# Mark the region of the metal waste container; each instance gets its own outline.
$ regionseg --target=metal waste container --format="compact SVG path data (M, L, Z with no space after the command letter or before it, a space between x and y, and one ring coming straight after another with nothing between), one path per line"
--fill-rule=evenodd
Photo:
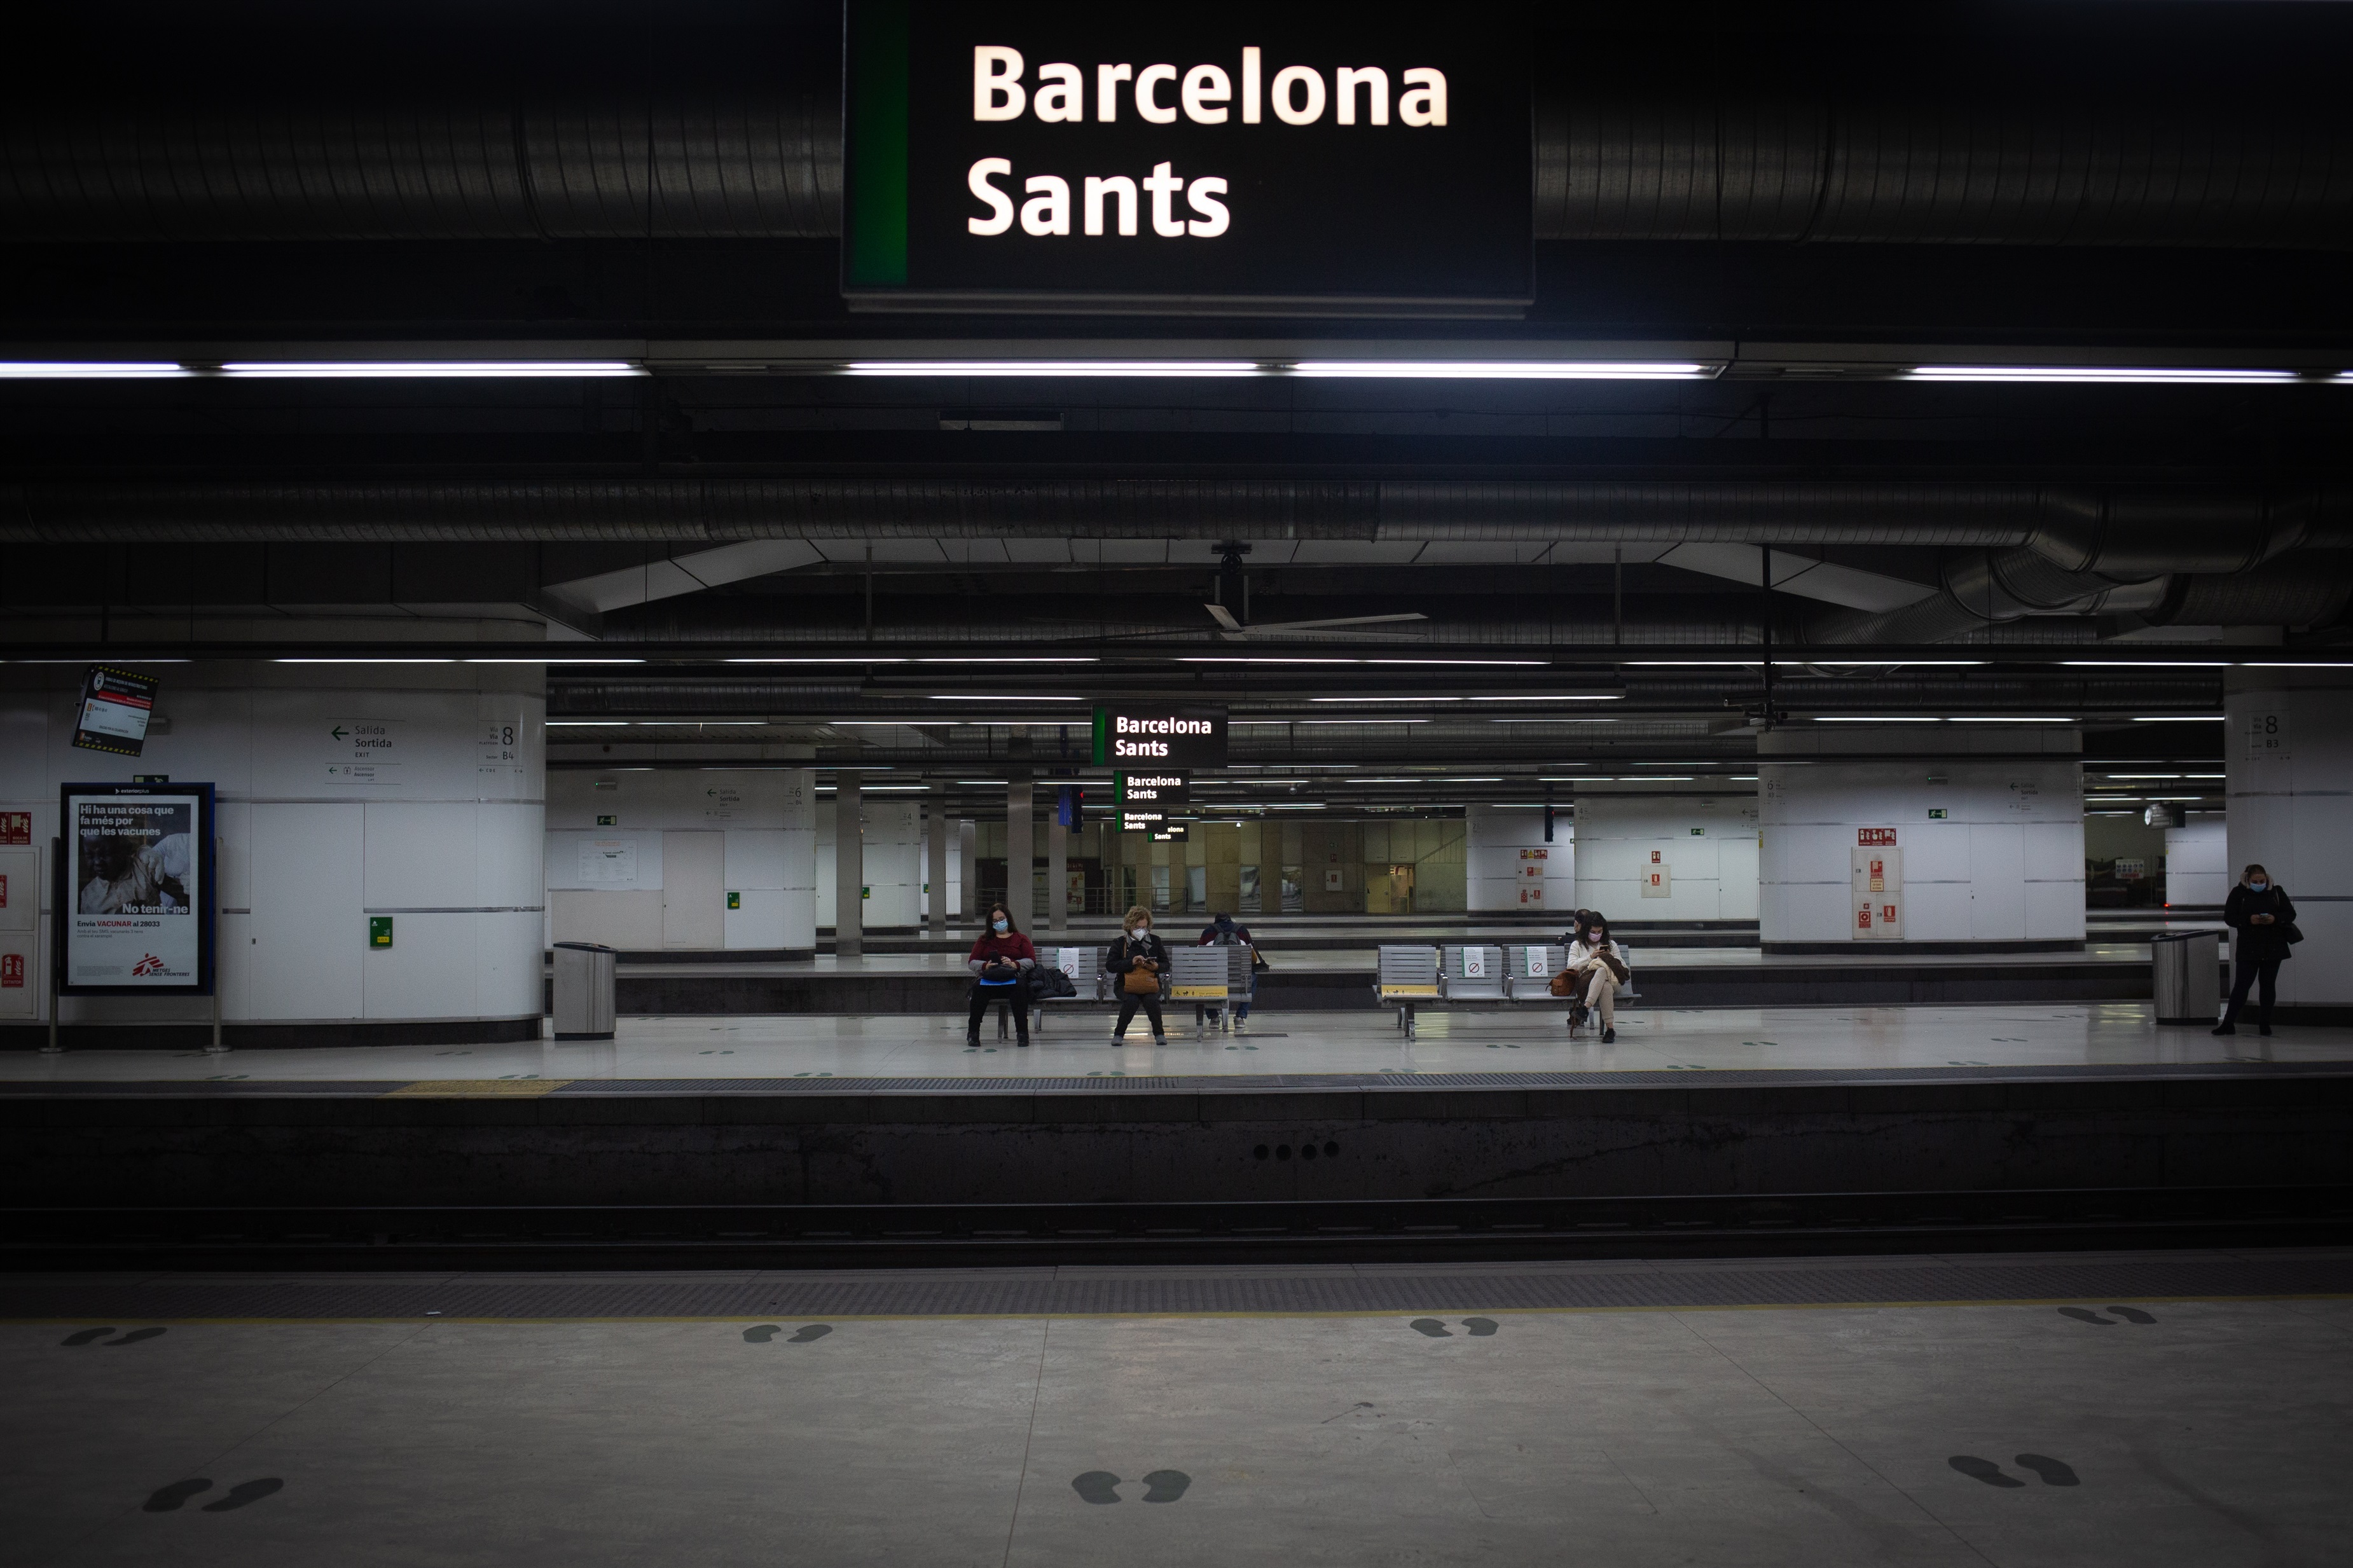
M2219 1014L2221 996L2219 979L2219 932L2162 934L2152 940L2153 984L2156 1020L2161 1024L2212 1024Z
M608 1040L615 1038L617 951L598 944L565 942L554 943L554 1038L558 1041Z

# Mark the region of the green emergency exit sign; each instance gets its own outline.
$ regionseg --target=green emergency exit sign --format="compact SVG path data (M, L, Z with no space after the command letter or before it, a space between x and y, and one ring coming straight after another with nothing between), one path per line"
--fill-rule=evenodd
M394 917L386 915L368 917L368 944L371 949L390 949L394 944Z

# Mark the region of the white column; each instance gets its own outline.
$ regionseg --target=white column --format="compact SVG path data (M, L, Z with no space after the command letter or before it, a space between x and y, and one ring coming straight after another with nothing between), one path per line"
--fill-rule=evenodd
M783 837L783 947L788 953L814 953L816 947L817 907L817 851L815 774L812 769L797 768L783 774L783 798L780 814Z
M134 773L216 785L218 847L216 967L229 1044L317 1045L536 1038L540 1032L544 898L541 862L545 776L543 674L537 666L335 667L332 675L295 666L188 664L154 667L163 686L142 756L128 758L71 748L77 667L16 667L0 674L0 813L26 813L44 873L35 880L44 901L61 782L131 782ZM65 997L66 1026L195 1026L209 1032L208 998ZM46 1016L48 967L46 948L25 952L25 985L0 989L0 1026ZM370 917L392 919L392 945L370 947ZM0 927L0 956L38 936ZM352 745L363 727L378 743L361 754Z
M929 935L935 939L944 937L948 894L948 838L955 825L947 817L944 801L934 800L926 805L926 877L925 923Z
M1008 889L1006 903L1014 915L1018 925L1026 931L1034 923L1033 895L1034 826L1033 783L1026 770L1018 767L1008 771Z
M1923 943L1945 950L2022 951L2080 948L2084 931L2080 733L2072 726L1961 725L1940 721L1904 725L1794 724L1761 735L1760 936L1767 952L1891 951Z
M862 955L863 837L860 821L860 774L855 769L837 770L835 801L835 952L839 958Z
M1575 907L1575 862L1570 814L1565 803L1557 811L1554 842L1544 841L1542 808L1523 810L1475 805L1465 807L1466 909L1471 911L1561 910L1565 913ZM1261 869L1261 889L1280 885L1280 865Z
M2226 685L2225 764L2229 799L2225 889L2238 881L2246 864L2261 863L2297 906L2297 926L2307 938L2280 967L2279 995L2285 1022L2347 1022L2353 1001L2353 798L2347 786L2353 774L2353 672L2339 670L2232 670Z
M952 871L955 895L955 912L961 921L968 923L976 917L976 880L977 822L971 819L961 819L956 822L957 838L955 865Z

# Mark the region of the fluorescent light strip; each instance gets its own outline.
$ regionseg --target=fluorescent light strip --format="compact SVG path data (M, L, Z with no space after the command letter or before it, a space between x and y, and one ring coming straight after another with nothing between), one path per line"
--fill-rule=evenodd
M1252 376L1262 373L1256 361L1185 360L924 360L850 362L844 369L847 374L864 376L1192 378Z
M1626 660L1628 668L1762 668L1764 660L1710 659Z
M289 657L273 659L273 663L291 665L324 664L342 665L402 665L452 664L458 662L452 658L321 657Z
M1980 667L1990 661L1969 659L1934 659L1883 658L1880 659L1838 659L1774 660L1775 668L1805 668L1810 666L1824 668L1873 668L1932 667Z
M625 361L350 361L237 362L222 364L221 374L233 378L276 379L568 379L642 376L649 373Z
M1625 721L1613 717L1582 717L1520 715L1510 717L1490 719L1488 722L1499 724L1612 724Z
M2353 670L2353 664L2342 662L2298 661L2241 661L2240 668L2315 668ZM2353 374L2339 379L2353 380Z
M1905 379L1940 382L2039 384L2291 384L2304 379L2300 372L2275 369L2117 366L1934 365L1917 367L1905 374Z
M1530 380L1675 380L1707 379L1715 374L1715 366L1694 362L1529 361L1458 362L1323 360L1296 362L1290 374L1311 378Z
M1570 694L1553 696L1476 696L1465 700L1473 702L1570 702L1622 700L1623 693L1604 694Z
M1319 704L1368 704L1426 703L1451 703L1466 700L1461 697L1444 696L1428 696L1424 697L1350 697L1341 698L1328 697L1310 698L1310 702Z
M2172 715L2168 716L2146 716L2133 718L2133 722L2223 722L2225 715Z
M2073 723L2078 721L2071 718L2057 717L1995 716L1951 716L1948 721L1959 723L2012 723L2019 724Z
M1082 702L1087 699L1073 697L1022 695L933 695L927 699L933 700L986 702L1026 702L1029 701Z
M544 721L546 727L628 727L629 721L596 721L549 720Z
M2116 660L2075 659L2061 661L2063 667L2078 668L2118 668L2159 669L2190 668L2228 668L2231 661L2156 660L2149 659Z
M610 657L570 657L555 656L542 658L470 658L459 661L470 665L638 665L646 662L643 658Z
M189 377L195 373L176 363L162 362L0 362L0 379L72 380L164 379Z
M1936 723L1945 721L1941 718L1913 716L1815 716L1811 721L1818 722L1890 723Z
M725 658L720 662L733 665L839 665L899 664L912 662L906 658L869 657L861 658L798 658L739 657Z
M1419 724L1433 721L1427 719L1367 714L1343 719L1304 719L1280 721L1303 726L1345 724L1356 725Z
M1048 656L1029 657L958 656L952 658L921 658L911 661L922 665L944 664L962 665L983 664L1057 664L1100 663L1100 658L1090 656Z

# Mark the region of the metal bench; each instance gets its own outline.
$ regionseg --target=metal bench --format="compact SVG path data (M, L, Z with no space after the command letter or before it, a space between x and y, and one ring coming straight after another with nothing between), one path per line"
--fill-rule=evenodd
M1440 979L1440 998L1451 1005L1475 1004L1504 1005L1509 1000L1503 947L1471 944L1443 946Z
M1397 1026L1410 1038L1415 1031L1415 1008L1440 1001L1439 951L1425 945L1378 947L1374 987L1378 1005L1397 1009Z
M1080 1005L1100 1005L1105 999L1107 976L1102 965L1109 949L1088 946L1065 946L1039 949L1040 964L1060 970L1073 982L1074 995L1036 999L1031 1005L1032 1032L1042 1032L1045 1017L1051 1009ZM1005 1026L1000 1016L1000 1038Z
M1206 1035L1212 1026L1223 1028L1230 1011L1228 1005L1235 991L1230 980L1232 968L1229 954L1240 953L1247 963L1247 948L1191 947L1172 949L1168 1000L1193 1003L1197 1035Z

